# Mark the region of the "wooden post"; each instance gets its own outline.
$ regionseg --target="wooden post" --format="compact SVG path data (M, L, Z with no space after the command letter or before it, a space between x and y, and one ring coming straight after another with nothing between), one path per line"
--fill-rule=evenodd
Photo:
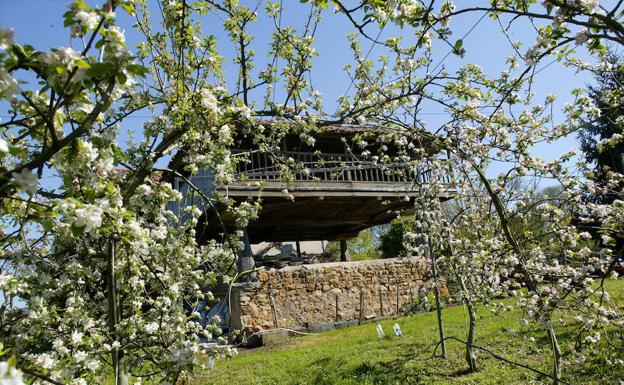
M338 294L336 294L335 299L335 322L338 322L339 314L339 298Z
M379 290L379 294L380 310L380 314L382 318L384 315L383 308L383 304L382 291L380 286Z
M399 315L400 305L400 298L399 287L399 283L397 279L396 282L396 313L397 317Z
M296 242L296 246L297 258L300 259L302 258L301 253L300 242L298 239Z
M364 289L360 288L360 300L359 319L359 323L361 323L363 319L364 298L363 294L363 290Z
M237 264L238 272L241 273L247 271L253 270L255 266L253 255L250 244L249 238L246 229L245 229L241 238L244 244L243 249L239 251L237 260ZM242 278L243 281L250 281L255 280L256 275L255 273L251 273Z
M279 327L277 318L275 302L273 296L271 292L271 289L269 289L269 294L270 304L272 312L272 316L274 325L275 330L276 329Z
M348 253L347 242L346 240L341 240L340 243L340 261L344 262L348 261L347 256Z

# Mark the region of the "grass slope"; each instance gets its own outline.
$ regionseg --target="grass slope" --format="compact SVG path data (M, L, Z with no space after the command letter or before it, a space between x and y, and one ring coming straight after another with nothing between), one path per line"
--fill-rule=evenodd
M447 343L448 359L432 357L433 349L437 342L438 334L435 312L380 322L389 338L378 339L374 323L291 339L283 344L246 351L229 360L217 361L215 368L198 373L192 383L196 385L221 384L313 384L317 385L378 384L524 384L551 383L547 377L500 361L483 352L478 353L480 372L467 375L463 344L453 341ZM550 374L550 352L545 333L536 326L520 327L521 313L518 309L496 315L481 306L477 330L476 345L485 347L507 359L525 364ZM624 367L594 362L581 366L564 360L564 380L573 384L619 384L619 380L624 378ZM444 309L443 316L447 336L455 336L463 340L466 334L464 312L462 306ZM558 328L565 358L573 353L575 334L564 326ZM621 308L624 303L624 280L608 282L608 287ZM397 321L405 331L402 338L395 337L391 327ZM529 342L532 337L536 343Z

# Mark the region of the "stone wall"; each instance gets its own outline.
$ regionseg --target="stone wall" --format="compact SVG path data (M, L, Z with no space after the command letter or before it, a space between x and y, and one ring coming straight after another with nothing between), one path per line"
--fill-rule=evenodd
M231 326L248 334L258 331L279 328L289 328L313 330L321 330L342 324L356 323L361 321L396 316L405 303L416 297L422 286L431 287L429 265L419 260L407 258L380 260L314 264L287 267L279 270L262 271L257 274L258 282L234 285L232 293L231 314Z

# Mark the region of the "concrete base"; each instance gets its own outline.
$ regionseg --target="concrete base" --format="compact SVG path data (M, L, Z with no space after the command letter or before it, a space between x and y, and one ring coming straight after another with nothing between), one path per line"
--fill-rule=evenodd
M264 332L260 332L252 336L246 341L245 346L247 348L254 348L262 346L273 345L286 342L290 338L304 335L293 330L283 329L279 329ZM361 321L361 323L356 320L332 323L328 323L320 325L309 326L304 332L313 333L320 333L336 329L351 327L363 323L371 323L387 319L396 318L394 317L380 317Z
M280 329L278 330L264 332L260 334L261 345L263 346L276 344L285 342L288 338L292 337L297 336L297 334L289 330Z

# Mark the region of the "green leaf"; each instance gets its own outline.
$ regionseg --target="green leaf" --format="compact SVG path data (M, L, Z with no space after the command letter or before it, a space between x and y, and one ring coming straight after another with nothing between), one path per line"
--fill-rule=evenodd
M89 5L86 1L82 0L75 0L75 2L74 2L77 9L82 10L87 10L89 9Z
M465 49L463 49L463 41L464 40L460 39L456 41L453 48L453 53L458 56L463 57L463 56L465 53Z
M82 59L80 59L75 62L75 66L79 68L87 69L91 67L91 66L89 63Z
M43 227L46 231L51 231L53 228L53 221L49 219L43 219L41 223Z
M141 65L135 64L131 64L125 67L130 74L137 76L144 77L146 73L147 75L148 69Z
M73 235L78 236L83 234L85 229L85 226L80 227L78 226L74 223L72 223L70 227L71 230Z
M115 162L116 166L119 162L123 162L127 160L127 157L125 153L117 146L112 144L111 149L112 149Z
M122 7L129 15L134 16L135 14L135 7L133 3L129 2L126 2L122 4Z
M108 74L114 70L115 68L113 64L109 63L93 63L87 71L87 75L98 78L103 77L103 76Z
M121 84L125 84L127 80L127 76L122 72L119 72L116 76L117 81Z
M9 368L15 368L17 365L17 359L15 355L12 355L8 361L7 363Z

